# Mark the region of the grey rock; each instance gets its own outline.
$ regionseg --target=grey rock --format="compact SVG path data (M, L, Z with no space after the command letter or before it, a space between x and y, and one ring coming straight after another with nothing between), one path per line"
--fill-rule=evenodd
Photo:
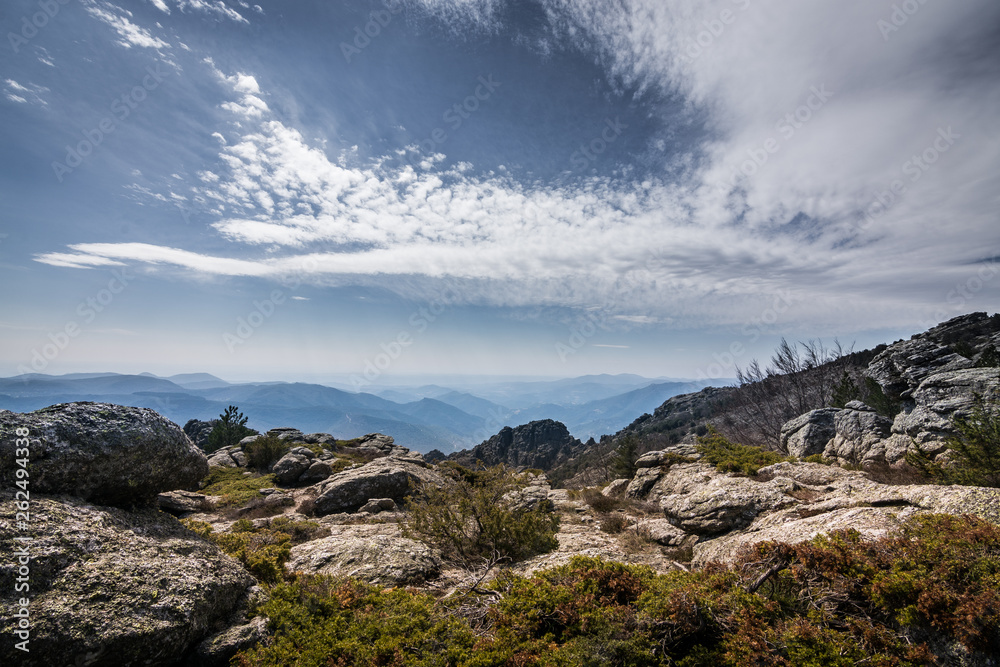
M298 479L298 483L304 485L316 484L325 480L332 474L332 469L329 463L322 460L318 460L312 462L305 472L302 473Z
M28 667L49 667L53 665L173 665L206 636L227 623L234 611L244 604L257 582L242 566L211 543L186 530L176 518L152 508L128 511L116 508L89 505L76 498L33 495L31 511L34 534L31 569L32 650L16 663ZM9 627L12 617L16 560L6 557L0 567L0 626ZM11 554L15 547L15 502L0 502L0 553Z
M379 499L371 499L362 507L357 511L360 513L377 514L383 511L391 511L396 509L396 503L390 498L381 498Z
M220 421L217 419L203 421L195 419L191 419L183 425L183 432L189 437L196 446L204 450L208 443L208 438L215 426Z
M900 341L891 345L872 360L868 368L868 374L879 383L887 395L907 397L927 378L934 374L967 368L973 366L973 361L953 352L948 343L953 340L965 338L981 338L995 333L995 322L985 313L972 313L951 319L905 341Z
M647 519L627 528L628 531L633 531L642 536L663 546L674 547L687 546L697 541L697 537L691 535L678 528L665 519Z
M122 506L153 502L159 492L192 487L209 473L207 459L178 426L149 409L128 407L104 403L79 402L56 405L29 413L0 412L0 470L15 470L16 429L28 428L30 444L31 491L42 494L69 494L100 504Z
M207 460L208 467L241 467L233 457L229 451L225 450L219 450L211 454L211 455Z
M258 439L265 436L257 434L247 436L240 440L238 444L240 447L244 447L254 442Z
M295 442L300 442L304 441L304 435L300 429L289 427L279 427L268 430L267 433L268 436L276 437L281 440L289 440Z
M637 469L634 477L627 485L624 491L625 498L636 499L642 499L646 498L653 486L663 477L664 473L659 467L645 467Z
M823 451L823 456L843 463L860 464L867 461L885 461L885 445L883 441L891 436L892 421L868 409L864 410L848 408L837 412L834 419L835 435ZM856 401L849 403L868 408L864 404Z
M436 553L424 544L406 538L383 535L364 537L336 536L311 541L293 548L288 565L289 571L298 572L353 576L371 584L392 586L419 583L435 577L440 573L442 563Z
M823 453L827 445L836 434L834 419L838 411L836 408L823 408L811 411L787 422L781 427L780 438L781 448L789 454L800 458Z
M447 458L467 466L478 460L489 466L500 464L513 468L531 468L545 470L550 470L576 456L584 450L584 445L577 439L573 438L564 424L553 420L539 420L515 427L504 427L495 435L472 449L452 454Z
M296 483L301 475L308 470L312 463L310 459L301 454L289 452L284 455L272 466L271 471L275 476L275 481L279 484L285 486L289 486Z
M718 534L747 526L760 514L778 509L798 502L783 493L779 487L771 482L757 482L747 478L721 475L706 466L675 466L661 481L663 494L660 498L660 506L669 521L686 532L702 535Z
M240 467L248 467L248 458L244 451L238 448L234 448L230 453L230 456L235 463Z
M332 476L321 486L321 492L315 501L315 511L319 515L354 511L365 505L367 501L373 498L391 498L398 503L421 483L444 484L444 480L440 475L426 467L391 457L377 459L360 467L343 471Z
M182 516L188 514L202 511L213 503L207 495L180 490L161 493L157 497L157 504L158 508L165 512L178 516Z
M248 623L232 626L214 634L199 643L192 656L186 660L187 664L191 664L195 667L228 667L232 658L239 652L249 649L264 642L269 636L269 632L267 628L267 618L259 616L251 619Z
M896 419L892 428L893 432L911 437L921 444L935 440L940 441L954 435L952 420L957 416L967 416L971 411L974 401L974 392L992 400L1000 399L1000 370L993 368L971 368L962 370L936 373L926 378L912 394L913 408Z
M336 439L331 434L325 433L312 433L304 435L303 441L310 444L318 444L332 447L336 443Z
M626 478L621 478L612 481L602 490L602 494L609 497L618 497L623 496L630 483L632 481Z

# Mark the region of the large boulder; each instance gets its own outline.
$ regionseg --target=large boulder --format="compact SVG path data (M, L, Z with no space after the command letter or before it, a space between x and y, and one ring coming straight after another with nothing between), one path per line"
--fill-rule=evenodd
M440 486L444 484L444 479L437 473L418 463L393 457L385 457L373 461L357 468L346 470L331 476L320 488L320 494L315 501L315 510L318 515L354 511L365 505L371 498L391 498L397 503L424 482Z
M974 395L979 394L990 400L1000 399L1000 368L971 368L962 370L937 373L926 378L912 394L913 408L898 417L893 425L893 432L908 436L922 444L946 439L955 434L951 423L955 417L969 415L974 404Z
M29 473L32 493L73 495L97 504L120 506L151 503L160 492L192 487L209 473L207 459L178 426L150 409L127 407L104 403L79 402L56 405L29 413L0 412L0 468L11 471L15 468L17 429L27 429L29 436Z
M885 459L885 444L882 442L891 436L892 420L878 414L872 408L858 401L851 401L844 409L837 412L834 418L835 436L829 442L823 452L823 456L844 463L859 465L868 461L879 461Z
M442 561L432 549L422 543L402 537L389 535L373 535L363 536L341 535L311 541L293 548L288 566L289 571L298 572L350 576L358 578L371 584L392 586L421 583L438 575L441 571Z
M296 447L280 458L272 467L271 471L275 476L275 480L279 485L290 486L296 483L303 474L309 469L316 455L305 447Z
M823 453L828 443L836 436L835 417L838 412L837 408L824 408L811 411L787 422L782 427L780 433L780 440L781 448L793 456L801 458Z
M676 466L658 483L661 487L660 507L669 521L686 532L702 535L718 534L747 526L760 514L797 503L794 499L785 494L782 485L773 482L758 482L748 478L719 474L711 467L699 464Z
M31 495L31 543L16 542L25 532L17 529L15 501L0 502L0 626L6 655L15 641L10 634L18 597L29 597L31 625L30 653L19 655L17 665L44 667L55 665L174 665L199 641L229 625L233 614L257 591L254 578L237 562L209 542L185 529L175 518L151 508L130 511L90 505L76 498ZM14 592L18 573L17 548L26 547L30 554L30 595Z

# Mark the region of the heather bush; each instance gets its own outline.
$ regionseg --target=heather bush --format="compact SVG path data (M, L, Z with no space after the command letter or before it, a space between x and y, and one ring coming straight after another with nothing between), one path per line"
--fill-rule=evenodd
M518 500L519 491L529 482L525 474L517 474L502 466L476 471L454 465L440 468L449 478L449 483L440 488L425 484L417 497L409 503L409 517L403 533L439 548L447 559L471 567L485 558L490 561L507 560L514 561L551 550L558 545L554 536L558 526L558 517L543 503L533 509L525 507Z

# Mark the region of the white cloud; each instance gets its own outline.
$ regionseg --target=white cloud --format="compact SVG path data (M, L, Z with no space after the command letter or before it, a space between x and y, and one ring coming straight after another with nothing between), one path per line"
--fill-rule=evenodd
M169 15L171 13L170 9L164 1L165 0L149 0L156 8L165 13Z
M87 13L111 27L117 32L120 38L118 44L126 48L138 47L159 49L169 47L168 43L154 36L147 30L136 25L129 20L131 13L106 2L95 3L84 6Z
M209 1L211 0L178 0L177 3L181 11L198 11L204 13L213 14L240 23L250 23L240 13L229 7L221 0Z
M30 83L26 86L12 79L6 79L4 82L7 89L5 92L7 99L16 103L25 104L31 103L43 106L47 106L47 101L41 96L45 93L49 92L49 88L42 86Z

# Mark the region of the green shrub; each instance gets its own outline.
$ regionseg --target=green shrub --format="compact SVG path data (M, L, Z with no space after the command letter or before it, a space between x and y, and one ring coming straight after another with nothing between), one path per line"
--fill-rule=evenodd
M518 493L528 481L526 476L516 474L501 465L481 471L475 471L453 465L440 468L449 476L449 483L440 488L424 484L418 497L409 503L409 518L404 528L404 533L439 548L447 559L470 567L485 559L518 560L554 549L558 544L554 536L558 526L559 518L544 505L531 509L520 506Z
M287 517L277 517L263 526L255 528L253 523L247 519L241 519L233 523L227 532L215 533L208 523L186 519L181 522L190 530L216 544L226 553L238 560L261 582L273 584L281 580L285 574L284 565L290 556L290 550L293 545L328 535L330 531L314 522L293 521Z
M262 475L248 475L242 468L235 468L215 467L210 470L209 474L202 482L203 487L200 491L207 495L222 496L217 506L220 508L245 506L253 500L261 498L260 489L274 487L274 474Z
M710 427L708 436L698 438L696 448L703 456L705 461L714 466L721 472L732 472L750 476L755 475L760 468L788 460L788 458L777 453L764 450L758 447L741 445L731 442L714 429Z
M248 467L262 471L266 471L286 453L290 446L287 442L274 436L262 436L242 448L248 459Z
M954 417L953 422L957 435L947 440L947 446L952 455L948 464L937 464L916 442L914 450L908 453L906 461L925 475L940 483L990 487L1000 487L1000 406L986 401L982 395L976 394L970 415Z

